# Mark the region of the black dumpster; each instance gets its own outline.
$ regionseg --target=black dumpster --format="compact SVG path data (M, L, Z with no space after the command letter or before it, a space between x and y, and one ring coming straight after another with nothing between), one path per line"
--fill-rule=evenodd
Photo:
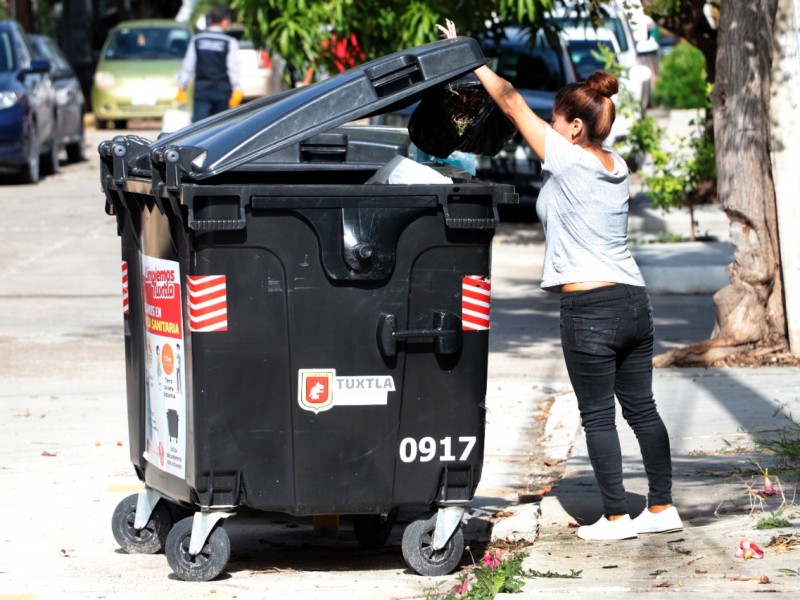
M352 515L357 540L368 547L385 542L399 508L420 505L429 509L406 527L402 543L405 562L422 575L443 575L458 566L464 547L460 524L479 481L482 467L490 301L490 253L499 204L518 201L512 187L479 181L456 169L435 173L434 183L375 184L375 174L409 154L407 131L351 123L417 101L425 91L458 78L485 61L472 39L438 42L387 56L312 85L263 99L210 118L153 142L130 134L101 143L99 150L107 213L116 217L121 243L126 299L124 316L130 458L146 489L120 502L111 523L117 541L128 552L165 552L173 571L184 580L210 580L224 569L231 547L221 523L239 508L299 515Z

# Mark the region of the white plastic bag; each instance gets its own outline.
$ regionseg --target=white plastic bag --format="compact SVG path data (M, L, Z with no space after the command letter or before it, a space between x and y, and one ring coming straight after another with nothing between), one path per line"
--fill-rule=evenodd
M371 184L432 184L453 183L452 179L441 174L429 167L402 156L397 155L377 171L366 183Z

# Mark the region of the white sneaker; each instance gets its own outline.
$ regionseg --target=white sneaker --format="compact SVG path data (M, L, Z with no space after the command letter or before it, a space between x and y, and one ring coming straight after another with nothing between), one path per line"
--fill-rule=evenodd
M655 513L646 508L639 516L632 520L635 531L640 534L669 532L678 531L683 529L683 525L676 508L672 506L660 512Z
M592 525L586 525L579 527L577 533L578 537L587 540L607 540L605 541L617 540L632 539L637 537L637 532L629 515L626 514L617 519L610 521L604 516Z

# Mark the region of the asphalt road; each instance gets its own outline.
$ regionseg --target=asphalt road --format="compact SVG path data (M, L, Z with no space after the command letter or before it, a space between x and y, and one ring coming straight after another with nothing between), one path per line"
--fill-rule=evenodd
M23 597L125 598L280 597L296 593L308 598L394 599L423 597L441 578L420 577L406 568L400 549L399 526L381 551L361 550L344 520L335 535L319 535L309 521L278 515L237 516L226 523L234 552L225 574L209 583L185 583L172 576L164 555L126 555L111 535L110 518L119 500L141 488L130 464L127 435L119 241L115 219L104 214L96 146L116 132L89 131L87 162L68 166L34 186L0 185L0 389L0 478L4 500L0 518L0 599ZM527 476L548 397L569 389L558 344L557 299L537 289L542 249L541 231L533 224L503 224L494 243L492 324L485 474L474 503L491 511L514 501ZM706 337L713 323L713 303L706 297L655 297L659 350ZM484 539L483 520L471 527L473 539ZM158 131L126 131L154 139Z

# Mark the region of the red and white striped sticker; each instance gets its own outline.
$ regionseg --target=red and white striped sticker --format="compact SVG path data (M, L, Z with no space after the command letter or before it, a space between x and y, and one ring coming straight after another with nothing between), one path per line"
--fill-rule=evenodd
M123 311L125 315L130 314L129 301L129 294L128 271L128 265L127 261L122 261L122 289Z
M488 330L490 326L490 304L491 282L488 276L472 275L463 277L462 284L462 330Z
M227 331L227 306L226 275L214 275L212 276L187 276L188 301L190 324L191 331L198 332L210 332Z

